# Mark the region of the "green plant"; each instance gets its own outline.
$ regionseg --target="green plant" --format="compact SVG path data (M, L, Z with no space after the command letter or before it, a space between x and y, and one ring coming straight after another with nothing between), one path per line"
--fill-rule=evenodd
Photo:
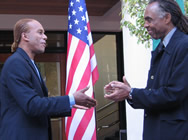
M138 39L137 43L139 44L140 43L145 44L146 47L150 47L151 46L150 41L150 37L147 31L144 27L144 13L146 6L148 2L147 0L123 0L124 2L124 4L122 8L122 17L121 25L127 27L129 30L131 35L135 35ZM135 21L134 23L128 20L126 20L125 14L126 13L128 13L132 19L136 20ZM125 20L123 20L124 18Z
M124 26L128 28L130 32L131 35L135 35L138 39L137 43L139 44L140 43L145 44L145 45L148 49L151 45L150 37L147 31L144 27L144 13L146 6L148 2L148 0L123 0L124 4L122 8L122 17L123 17L121 22L121 26ZM126 20L125 13L128 13L132 19L136 20L135 21L134 23L128 20ZM188 1L186 0L184 2L185 7L185 11L188 16Z
M188 1L186 0L184 1L185 11L185 12L188 17Z

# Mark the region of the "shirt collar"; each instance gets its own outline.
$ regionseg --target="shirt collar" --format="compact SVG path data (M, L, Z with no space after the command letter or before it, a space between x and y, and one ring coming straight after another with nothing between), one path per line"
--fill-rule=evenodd
M30 59L32 62L34 65L34 60L32 59Z
M164 46L166 47L168 44L170 40L177 28L175 26L166 36L163 41Z

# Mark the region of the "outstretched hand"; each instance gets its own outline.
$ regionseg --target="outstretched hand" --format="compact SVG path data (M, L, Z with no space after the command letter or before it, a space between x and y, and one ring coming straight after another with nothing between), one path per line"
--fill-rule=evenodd
M104 98L109 99L115 101L122 101L128 98L129 98L129 94L131 90L131 88L124 75L123 80L123 82L115 81L113 81L108 84L104 87L104 90L108 93L110 94L106 94L105 93Z
M73 106L73 107L81 109L88 109L92 107L95 107L96 105L96 100L86 95L85 93L89 88L90 87L85 87L87 88L84 88L74 93L73 96L74 96L76 105Z

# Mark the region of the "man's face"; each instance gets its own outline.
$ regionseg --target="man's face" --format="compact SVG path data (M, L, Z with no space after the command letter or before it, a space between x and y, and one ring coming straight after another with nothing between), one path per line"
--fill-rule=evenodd
M157 2L152 2L154 3L149 4L146 8L144 16L145 22L144 26L147 30L150 36L155 39L163 39L165 37L167 30L167 26L165 22L165 18L164 17L160 17L159 15L158 4Z
M46 45L47 36L44 34L44 30L41 24L37 21L32 21L28 23L29 28L29 32L25 33L27 34L28 42L28 46L30 50L33 54L37 54L44 53Z

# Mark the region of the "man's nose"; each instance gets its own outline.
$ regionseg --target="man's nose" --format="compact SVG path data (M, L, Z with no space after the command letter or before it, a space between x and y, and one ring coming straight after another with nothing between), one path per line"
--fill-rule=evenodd
M149 25L146 21L144 24L144 28L148 28L149 26Z
M44 35L43 39L44 37L44 40L47 40L47 37L44 33L43 37Z

